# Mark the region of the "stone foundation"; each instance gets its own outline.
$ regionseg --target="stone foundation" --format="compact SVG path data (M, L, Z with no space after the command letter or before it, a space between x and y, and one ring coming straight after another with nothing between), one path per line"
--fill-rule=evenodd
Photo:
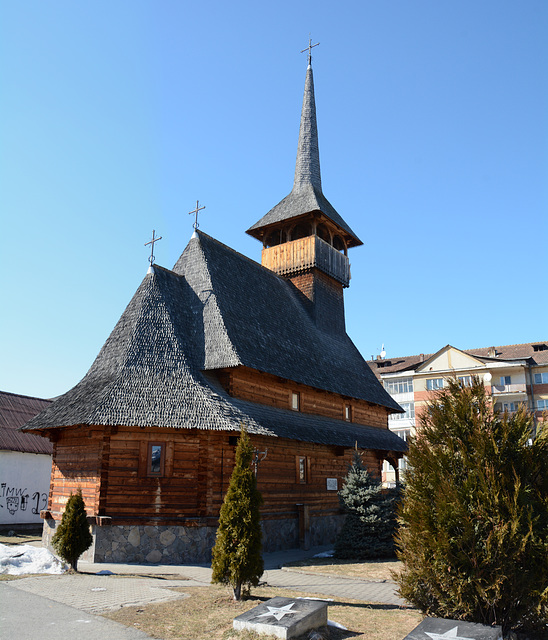
M162 564L203 564L211 562L211 550L215 542L216 527L207 526L195 527L151 525L120 525L102 526L92 525L93 545L80 557L83 562L106 563ZM297 548L300 546L298 517L275 520L263 520L263 551L268 552ZM310 520L308 540L312 546L329 544L334 542L344 517L340 515L326 515L324 516L312 516ZM42 539L44 546L52 550L51 539L58 523L52 519L46 519L44 523Z

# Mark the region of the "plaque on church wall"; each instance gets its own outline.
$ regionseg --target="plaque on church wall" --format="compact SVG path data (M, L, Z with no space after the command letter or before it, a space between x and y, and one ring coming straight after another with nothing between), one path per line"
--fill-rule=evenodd
M449 619L443 619L427 617L409 634L403 640L502 640L502 631L500 626L489 626Z
M327 490L332 491L337 491L338 489L338 482L337 478L327 478Z
M310 630L319 628L327 625L327 611L328 603L324 601L295 598L275 597L236 617L233 621L233 629L238 630L249 629L261 634L269 634L285 640L299 636Z

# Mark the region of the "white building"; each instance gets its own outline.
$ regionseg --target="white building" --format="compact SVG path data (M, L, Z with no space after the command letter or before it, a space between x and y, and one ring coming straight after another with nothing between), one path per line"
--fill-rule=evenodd
M4 392L0 392L0 526L4 529L26 527L34 525L42 526L40 511L47 508L52 460L52 445L47 438L19 431L20 427L49 405L52 401Z

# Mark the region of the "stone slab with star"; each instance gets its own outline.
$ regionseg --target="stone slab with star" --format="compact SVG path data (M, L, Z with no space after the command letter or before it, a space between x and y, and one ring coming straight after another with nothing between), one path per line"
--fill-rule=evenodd
M263 633L273 635L284 640L295 637L314 629L327 625L327 612L328 602L320 600L314 600L295 598L275 597L236 617L233 621L233 629L238 630L249 629L259 633Z
M502 640L502 631L500 626L491 626L449 619L443 619L427 617L409 634L403 640Z

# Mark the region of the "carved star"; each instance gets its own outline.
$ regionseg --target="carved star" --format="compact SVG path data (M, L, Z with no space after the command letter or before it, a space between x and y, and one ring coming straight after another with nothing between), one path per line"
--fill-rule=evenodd
M433 640L447 640L445 639L454 640L475 640L471 638L467 638L457 635L458 626L457 626L452 629L442 634L425 632L424 633L429 636Z
M271 616L275 617L278 621L282 619L285 615L291 615L297 613L289 610L295 604L294 602L279 608L266 605L269 610L268 612L261 614L257 616L258 618L263 617L267 617Z

